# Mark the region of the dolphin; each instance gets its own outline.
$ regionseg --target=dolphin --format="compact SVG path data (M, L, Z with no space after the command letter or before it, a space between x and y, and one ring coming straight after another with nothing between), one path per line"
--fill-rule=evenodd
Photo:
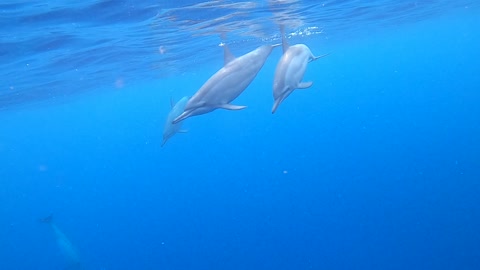
M45 223L49 225L53 231L56 239L57 244L64 257L66 260L67 265L66 269L72 269L78 270L83 269L81 261L77 251L70 241L66 236L56 225L53 221L53 216L51 215L45 218L41 219L40 218L40 222Z
M301 82L303 78L308 63L328 55L326 54L319 56L314 56L308 47L303 44L298 44L291 46L289 46L286 40L283 28L281 29L282 35L283 54L277 65L274 77L273 90L274 103L272 109L272 115L277 110L282 101L286 99L295 89L305 89L312 86L313 82Z
M273 48L281 44L271 45L264 45L242 56L235 58L230 52L228 46L224 43L224 66L206 81L202 87L192 96L185 107L184 112L172 121L175 124L189 117L204 114L220 108L230 110L240 110L247 107L229 104L242 93L254 79L265 63Z
M181 114L182 114L186 105L188 101L188 97L184 96L186 97L181 98L175 105L172 99L170 100L171 108L171 109L168 115L164 126L163 137L163 141L161 146L164 146L168 139L169 139L174 135L177 133L186 133L186 131L181 129L181 125L182 123L173 124L172 121Z

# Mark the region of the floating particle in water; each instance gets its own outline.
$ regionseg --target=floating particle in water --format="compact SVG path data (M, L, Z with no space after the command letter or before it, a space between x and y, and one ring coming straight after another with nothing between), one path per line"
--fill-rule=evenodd
M124 87L125 84L123 79L121 78L117 78L119 79L116 79L115 83L115 87L119 89Z
M165 54L166 52L166 48L164 46L160 46L159 49L159 53L161 54Z

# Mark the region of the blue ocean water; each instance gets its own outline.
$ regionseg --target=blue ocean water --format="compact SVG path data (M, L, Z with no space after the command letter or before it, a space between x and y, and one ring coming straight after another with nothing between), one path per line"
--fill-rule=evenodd
M480 82L479 70L480 56L480 4L473 1L338 1L268 1L246 2L224 1L141 1L63 1L4 2L0 6L0 181L0 269L72 269L50 227L38 220L50 216L79 255L83 269L480 269ZM315 82L310 89L296 91L271 115L273 73L283 50L276 48L254 81L232 104L249 105L244 111L219 110L185 120L186 134L177 134L161 148L164 123L170 108L170 100L193 95L211 75L223 66L221 42L227 43L237 57L261 45L281 42L277 22L285 22L289 43L306 43L315 55L331 54L308 64L305 80Z

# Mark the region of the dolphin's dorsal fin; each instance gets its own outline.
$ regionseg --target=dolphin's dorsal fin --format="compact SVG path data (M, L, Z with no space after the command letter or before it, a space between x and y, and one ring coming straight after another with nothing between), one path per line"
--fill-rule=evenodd
M224 52L224 66L225 66L229 63L235 59L235 57L230 51L230 50L226 44L223 44Z
M280 29L282 38L282 43L283 53L284 53L288 50L289 46L289 45L286 39L285 34L285 29L284 25L280 25Z
M172 110L175 104L174 99L173 101L173 97L170 97L170 105Z

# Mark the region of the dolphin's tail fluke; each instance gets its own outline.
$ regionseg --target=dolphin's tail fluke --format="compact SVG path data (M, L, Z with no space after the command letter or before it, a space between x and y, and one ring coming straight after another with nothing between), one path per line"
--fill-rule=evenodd
M44 218L39 219L39 223L40 222L49 224L53 222L53 214L50 214L50 215Z

